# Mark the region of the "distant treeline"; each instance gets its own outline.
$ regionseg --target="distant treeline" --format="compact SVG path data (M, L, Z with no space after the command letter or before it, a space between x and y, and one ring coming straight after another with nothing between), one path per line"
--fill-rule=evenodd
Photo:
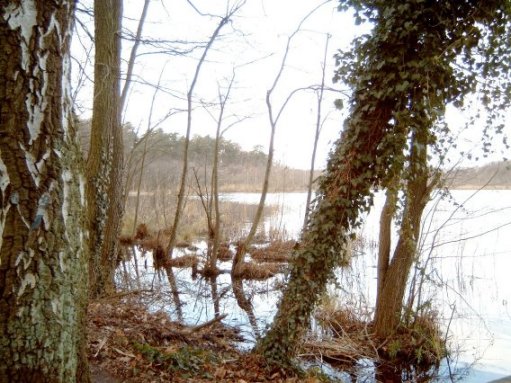
M124 144L126 169L128 180L128 189L133 190L137 188L140 171L143 163L142 180L142 190L167 189L171 190L177 187L181 173L185 141L184 137L176 133L167 133L159 128L146 135L137 134L131 125L127 124L124 128ZM221 192L248 191L257 192L261 190L267 159L267 155L261 146L255 146L249 151L243 150L239 144L222 138L219 143L219 188ZM214 158L215 139L213 137L195 135L189 142L188 156L190 173L190 187L197 187L194 172L200 181L202 188L209 187ZM291 169L278 163L274 163L270 184L270 191L301 191L306 190L309 172L305 170ZM79 122L82 147L85 154L88 150L90 121Z
M492 163L479 167L464 168L456 169L446 175L446 182L449 187L455 189L476 189L484 187L491 189L511 189L511 162L505 161Z

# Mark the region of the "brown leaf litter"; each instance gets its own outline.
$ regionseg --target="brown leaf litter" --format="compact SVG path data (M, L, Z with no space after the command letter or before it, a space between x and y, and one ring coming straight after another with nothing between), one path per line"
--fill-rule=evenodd
M132 383L151 382L279 382L284 383L307 382L320 382L316 377L306 378L289 377L280 372L269 372L261 358L256 355L238 350L234 345L242 339L236 330L226 326L219 320L192 327L171 321L164 312L149 313L143 306L119 299L115 301L101 301L90 303L88 313L88 354L91 367L93 382L102 383L128 382Z

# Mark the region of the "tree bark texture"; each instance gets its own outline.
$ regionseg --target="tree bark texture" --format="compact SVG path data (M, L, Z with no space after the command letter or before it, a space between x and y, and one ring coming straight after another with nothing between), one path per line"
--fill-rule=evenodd
M403 301L407 285L409 273L417 254L417 244L419 239L422 214L429 198L433 184L429 184L429 173L427 165L427 156L428 128L413 132L411 143L411 152L409 168L409 178L405 190L405 206L398 241L392 259L379 259L378 292L374 321L375 331L377 335L383 338L389 336L396 331L401 321ZM388 255L390 251L390 233L388 233L389 243ZM386 271L380 274L380 267Z
M70 41L75 2L63 0L58 3L39 0L5 1L0 15L0 170L0 382L71 382L88 380L88 371L83 358L85 309L87 300L87 253L84 247L84 227L85 185L80 151L72 123L69 79L70 71Z
M377 277L377 302L381 295L386 275L389 265L392 240L392 221L397 209L397 185L393 185L391 181L386 193L386 198L380 217L380 226L378 252Z
M117 241L122 213L122 179L123 149L119 107L120 97L120 35L122 8L122 0L96 0L94 4L95 22L95 55L93 112L89 155L87 161L87 186L86 191L88 206L89 249L90 253L89 271L91 296L97 297L114 291L114 276L117 254Z
M300 246L294 253L290 268L289 280L278 308L272 327L256 347L256 351L262 352L270 363L287 364L296 353L303 335L308 327L311 314L319 297L325 292L327 283L333 276L334 267L343 262L346 253L342 249L348 241L346 230L356 218L348 207L361 203L370 193L370 187L375 181L373 175L366 172L367 168L371 167L371 159L377 157L378 148L385 136L387 126L377 123L367 129L371 133L367 136L357 128L355 123L351 123L337 144L336 150L329 162L326 177L321 181L318 202L311 214L308 226L302 235ZM367 116L369 121L379 122L390 120L393 108L382 104L381 108L373 112L373 116ZM362 180L359 188L353 188L351 180L356 178Z

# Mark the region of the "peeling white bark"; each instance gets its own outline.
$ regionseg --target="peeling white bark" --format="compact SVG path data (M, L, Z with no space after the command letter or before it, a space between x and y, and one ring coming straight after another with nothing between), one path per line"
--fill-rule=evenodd
M8 23L9 27L13 30L20 28L22 39L21 45L22 53L22 58L21 65L24 70L28 70L30 58L29 45L34 29L37 24L37 12L34 0L22 0L18 7L11 3L4 9L3 17Z
M21 251L16 259L15 265L18 276L22 274L25 270L27 270L30 265L35 254L34 250L30 248L29 247L28 251ZM20 267L21 264L21 269Z
M10 183L10 179L8 173L7 174L7 169L1 157L1 151L0 153L0 189L2 193L3 196L5 196L5 192L7 187Z
M47 91L48 79L47 60L49 56L46 41L47 37L56 35L59 39L59 47L62 43L63 39L61 27L56 18L55 13L50 17L50 21L45 30L43 26L37 26L37 12L34 0L23 0L17 8L12 3L4 9L3 18L7 21L10 28L14 30L20 29L21 35L21 45L20 43L22 57L21 66L28 76L30 93L25 99L26 109L29 114L27 122L27 128L30 136L29 145L31 145L39 136L47 107ZM36 30L39 32L38 45L39 49L36 55L36 62L32 62L32 56L29 47ZM68 88L64 88L67 97L69 93ZM67 65L69 68L69 58L67 58ZM67 128L67 124L63 128ZM17 77L18 73L14 75Z
M25 156L25 160L29 171L36 187L39 187L40 183L40 177L39 172L36 166L36 161L34 157L31 152L26 149L22 143L19 143L20 148L23 152Z
M69 133L69 122L68 118L72 115L71 100L72 99L71 94L71 59L70 54L66 54L63 58L62 67L62 77L61 82L63 97L63 101L62 106L63 110L61 123L64 134L64 139L67 140Z
M79 186L80 198L80 202L82 207L85 207L85 197L86 199L85 193L85 189L86 181L84 176L80 174L79 179Z
M22 296L25 291L27 286L29 286L33 289L36 285L36 277L31 273L29 272L25 274L20 287L18 291L17 296L18 298Z
M70 199L69 190L70 184L72 181L72 173L68 170L64 170L62 173L62 178L63 182L62 187L63 194L62 209L62 215L65 227L67 224L67 219L69 211L69 197ZM66 231L66 235L67 237L67 233Z
M66 268L64 260L65 255L64 252L60 251L58 254L59 267L61 272L65 272Z
M6 190L10 182L9 173L8 175L7 169L1 157L1 151L0 154L0 189L2 198L1 205L2 207L0 211L0 249L2 248L3 240L3 232L5 225L5 221L9 210L11 206L11 204L6 195ZM0 257L0 265L3 263Z
M47 107L47 98L46 96L48 80L48 73L46 70L46 64L48 53L44 54L46 55L40 56L38 54L39 62L38 60L39 66L35 68L32 74L33 77L38 79L37 83L42 84L41 89L38 89L34 80L30 79L29 83L30 93L25 101L26 109L29 114L27 122L27 126L30 136L29 145L31 145L39 136L44 117L45 111Z
M46 166L46 161L50 156L50 155L51 152L49 148L41 158L40 160L35 163L35 166L38 172L41 173L42 173Z

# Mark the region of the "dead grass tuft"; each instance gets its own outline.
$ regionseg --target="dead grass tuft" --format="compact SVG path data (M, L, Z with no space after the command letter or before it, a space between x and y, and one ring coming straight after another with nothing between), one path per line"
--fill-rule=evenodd
M291 240L287 241L278 240L271 242L266 246L258 248L252 247L250 250L250 254L252 258L256 261L261 262L288 262L290 257L293 250L297 245L296 241Z
M132 236L128 235L121 235L119 238L119 242L121 245L122 246L133 246L135 243L135 241Z
M149 236L149 230L146 224L142 223L137 226L136 231L134 238L136 240L142 240Z
M168 260L168 257L165 256L165 252L162 246L157 246L157 247L153 249L153 265L156 270L160 270L165 267Z
M247 279L258 280L262 280L270 278L278 273L283 271L281 265L273 263L263 263L245 262L241 267L239 275L237 275L238 278Z
M233 258L233 254L231 251L228 243L223 243L219 245L217 255L217 259L221 260L222 261L227 261L232 259Z
M173 267L182 268L189 267L196 268L198 264L198 257L193 255L186 255L184 256L176 257L167 261L167 265Z
M315 317L327 336L321 341L316 340L308 341L305 346L308 351L322 354L325 359L335 364L346 365L348 369L350 364L361 358L368 358L395 366L400 366L403 371L412 366L428 371L433 366L437 366L441 359L445 357L447 353L444 340L438 326L437 319L433 312L426 315L416 315L409 325L402 324L394 335L385 339L380 339L375 336L369 313L359 312L354 307L339 307L327 298Z
M320 323L322 327L326 327L333 331L336 336L340 334L349 334L351 335L366 332L368 325L367 321L363 320L357 312L353 308L347 307L343 307L332 310L323 308L316 313L316 318Z

